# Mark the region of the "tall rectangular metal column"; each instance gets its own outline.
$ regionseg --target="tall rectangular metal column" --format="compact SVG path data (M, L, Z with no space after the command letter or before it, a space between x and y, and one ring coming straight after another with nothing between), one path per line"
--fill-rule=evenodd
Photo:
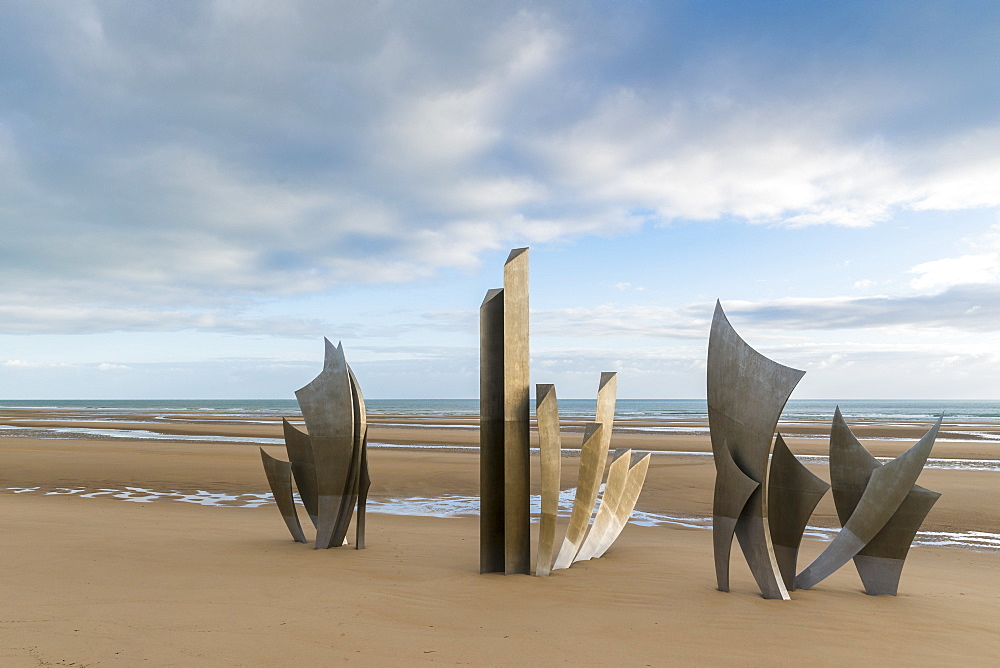
M504 494L505 511L504 532L506 574L528 574L530 570L530 512L529 413L530 408L529 361L528 248L512 249L504 268L503 328Z
M501 288L488 291L480 309L480 547L480 573L505 572L505 558L504 432L504 292Z

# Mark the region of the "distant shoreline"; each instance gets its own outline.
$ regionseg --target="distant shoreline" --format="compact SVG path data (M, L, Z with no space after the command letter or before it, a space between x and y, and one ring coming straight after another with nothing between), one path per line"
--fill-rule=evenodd
M782 415L784 420L804 420L829 421L838 404L848 421L893 420L912 421L933 420L943 413L947 421L965 420L1000 424L1000 400L845 400L841 401L790 399ZM227 412L292 415L298 415L298 406L293 397L289 399L243 399L223 400L201 399L141 400L50 399L0 400L0 410L34 410L77 409L84 411L164 412L222 414ZM476 417L478 413L478 399L366 399L369 415L384 416ZM616 407L616 420L654 419L707 419L707 405L704 399L618 399ZM583 417L594 414L594 399L559 399L561 415L569 417Z

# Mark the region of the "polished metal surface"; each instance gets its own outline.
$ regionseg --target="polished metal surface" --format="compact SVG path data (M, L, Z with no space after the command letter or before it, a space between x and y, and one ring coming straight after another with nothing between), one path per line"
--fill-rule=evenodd
M541 513L535 572L536 576L546 576L550 574L555 556L555 537L561 477L561 445L558 406L555 386L550 384L537 384L536 389L536 411L538 430L541 482Z
M311 440L308 435L299 430L282 417L283 435L292 470L293 478L301 499L314 528L318 525L318 495L316 477L316 470Z
M503 307L504 294L502 289L490 289L480 308L480 573L504 572L504 515L505 511L504 494L504 470Z
M768 479L768 492L769 524L774 552L786 589L793 592L796 572L797 555L805 527L816 506L831 486L811 472L796 459L779 433L776 437Z
M908 550L920 525L940 494L913 484L900 504L881 528L854 556L854 562L868 595L897 594L899 579ZM835 504L841 524L846 526L856 511L874 472L883 466L864 447L849 428L838 406L835 412L831 434L830 469Z
M584 561L595 557L606 536L609 531L626 485L631 460L632 450L624 448L614 450L608 470L607 479L598 506L598 510L574 561Z
M318 513L315 549L322 549L342 544L334 541L334 535L337 531L340 511L348 493L354 442L354 420L353 397L347 365L342 346L335 347L325 338L326 353L323 370L313 381L295 392L312 444L317 476Z
M618 495L618 502L611 516L611 520L593 551L592 558L600 558L615 542L623 530L634 510L646 478L651 457L651 452L636 458L635 454L629 453L630 465L623 488Z
M805 372L778 364L754 350L732 328L721 306L717 303L709 339L707 376L708 408L713 453L718 472L720 464L730 458L740 472L758 485L747 499L743 497L744 485L728 488L726 482L734 477L732 471L717 476L713 512L713 531L720 531L713 537L718 588L728 591L728 562L733 528L752 573L764 598L789 598L777 562L770 536L765 482L775 428L785 402Z
M295 393L309 434L304 433L283 419L282 426L290 462L284 463L262 455L269 479L287 469L287 491L283 482L279 486L291 506L292 515L282 505L286 501L278 500L279 508L288 523L291 516L298 527L292 501L292 479L298 488L300 497L317 531L315 549L321 549L346 544L346 535L357 503L357 547L364 548L365 508L370 481L367 463L367 420L364 399L356 378L347 364L342 345L335 347L325 338L324 368L316 378ZM277 501L280 496L271 483ZM298 534L306 542L299 525Z
M602 372L598 390L595 423L604 427L597 430L588 425L581 451L578 484L567 532L556 559L554 569L568 568L575 559L584 540L592 516L607 462L615 411L617 386L617 372Z
M355 447L359 460L359 468L350 504L351 509L357 507L356 532L356 549L365 549L365 518L367 497L371 482L369 474L367 456L367 415L366 406L361 388L349 364L348 369L352 387L352 396L355 403Z
M333 535L332 544L339 545L346 543L346 537L358 498L361 470L362 450L366 443L367 427L366 410L362 393L351 368L347 364L347 371L350 383L352 396L353 423L354 427L352 453L344 492Z
M266 476L275 501L286 525L294 540L303 543L307 542L298 518L294 502L292 488L292 468L290 463L276 459L260 448L260 452Z
M583 508L586 502L581 500L580 486L578 486L567 530L554 564L552 570L569 568L585 536L596 499L596 491L590 499L588 511L577 511L578 505ZM580 478L583 478L583 462L592 460L596 462L595 452L599 450L601 437L604 427L601 423L594 422L585 424L581 454Z
M898 509L879 532L853 559L868 595L896 595L903 565L911 544L924 519L941 494L914 484L910 491Z
M529 335L528 248L511 250L504 267L503 336L504 460L504 537L505 549L504 570L505 574L526 574L530 572L530 435Z
M295 392L309 435L313 438L343 438L350 439L353 435L353 423L352 396L347 364L342 345L334 346L328 339L324 338L325 354L323 370L308 384Z
M914 499L899 520L899 532L895 527L886 532L874 548L876 553L862 556L892 559L901 552L905 555L901 542L905 536L907 550L914 531L935 500L926 494L929 490L914 491L914 485L928 457L941 424L941 417L916 444L893 460L883 465L873 459L849 429L838 407L831 432L830 468L835 500L843 527L830 545L804 570L796 577L796 587L810 588L830 575L863 550L886 526L913 491ZM871 560L862 559L862 566L871 577L873 590L880 591L894 588L885 575L886 569Z
M365 549L366 545L365 537L366 523L366 511L367 499L371 483L368 465L367 454L367 434L362 448L361 467L357 512L356 529L356 549Z
M744 506L749 498L760 487L760 483L748 477L733 461L729 448L724 444L715 456L716 480L714 491L713 508L738 507ZM718 590L729 592L729 565L733 539L738 518L713 512L713 543Z

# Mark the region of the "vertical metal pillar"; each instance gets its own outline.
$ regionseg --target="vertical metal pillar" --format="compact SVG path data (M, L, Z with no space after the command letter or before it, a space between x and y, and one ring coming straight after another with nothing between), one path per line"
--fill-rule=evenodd
M504 434L505 574L526 574L530 572L530 503L529 430L530 393L529 378L528 248L520 248L511 251L504 268L503 329Z
M480 309L480 556L480 573L501 572L505 571L504 490L504 326L504 292L501 288L488 291Z

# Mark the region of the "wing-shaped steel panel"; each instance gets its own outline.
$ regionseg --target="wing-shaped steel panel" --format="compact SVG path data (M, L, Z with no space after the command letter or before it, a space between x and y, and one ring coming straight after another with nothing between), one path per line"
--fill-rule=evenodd
M274 458L260 447L260 452L266 476L277 506L287 527L295 541L303 543L307 542L297 516L292 491L292 467L290 463Z
M550 575L555 554L555 537L561 477L561 445L558 406L555 386L550 384L537 384L536 389L536 410L539 443L541 482L541 512L535 573L538 577Z
M914 484L899 507L882 528L854 557L854 563L869 595L896 594L903 565L911 543L921 523L940 495ZM864 447L851 431L838 408L835 412L831 433L830 466L835 503L841 524L845 526L853 514L868 485L872 472L882 466Z
M584 446L582 446L578 484L567 532L559 551L554 569L568 568L575 559L584 540L594 509L606 465L614 419L617 385L617 372L602 372L598 391L595 424L600 424L604 428L593 430L594 438L589 439L585 436Z
M595 489L587 500L581 494L582 484L577 489L567 531L554 564L552 570L569 568L583 540L592 515L597 493ZM598 422L586 423L581 450L580 480L584 475L584 467L596 468L599 464L601 471L598 475L602 475L607 456L599 460L596 454L600 451L601 432L608 428Z
M776 425L785 404L804 372L774 362L751 348L734 330L717 301L709 340L707 377L708 409L713 453L718 463L727 444L732 459L744 474L759 484L764 484ZM732 524L752 573L765 598L789 598L775 558L768 526L767 500L764 487L758 487L745 503L738 493L730 494L726 487L720 487L717 479L713 517L720 521L713 526L723 531L723 536L714 536L717 576L725 567L727 575L718 578L720 590L728 589L728 553L731 545L722 540Z
M632 461L627 474L623 489L618 496L618 503L614 511L608 527L604 532L601 542L594 548L593 558L600 558L612 546L623 530L633 512L645 480L652 454L648 453L635 460L634 455L628 455Z
M811 472L796 459L779 433L776 438L768 480L769 525L776 559L787 590L793 592L798 552L804 530L815 507L831 486Z
M318 497L316 475L316 469L311 440L309 436L289 423L286 419L282 418L283 433L287 451L292 469L292 474L301 499L314 528L318 525Z
M796 577L796 586L800 588L810 588L827 577L860 552L886 525L910 493L924 465L936 438L942 421L940 417L926 434L911 448L890 462L872 470L864 490L848 520L833 541L807 568ZM831 475L834 448L841 446L831 438ZM847 433L856 442L848 428Z
M627 481L630 467L632 450L623 448L614 451L611 463L608 467L608 475L595 518L579 551L574 561L581 561L588 560L597 556L597 552L602 546L604 541L611 530Z

